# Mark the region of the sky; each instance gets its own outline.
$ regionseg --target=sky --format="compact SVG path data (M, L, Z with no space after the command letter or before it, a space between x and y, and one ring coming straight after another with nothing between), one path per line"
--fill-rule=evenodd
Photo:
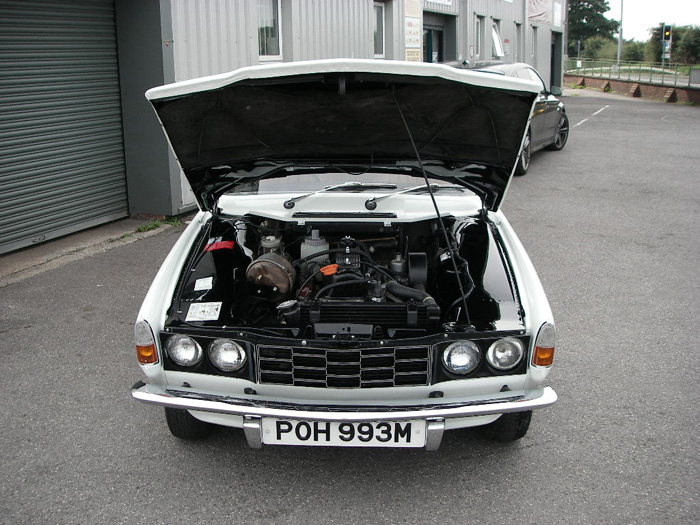
M622 17L623 39L628 40L647 41L649 37L648 28L658 26L663 22L669 25L691 25L700 26L700 0L608 0L610 9L605 15L611 19L620 20L620 6L623 1L624 10Z

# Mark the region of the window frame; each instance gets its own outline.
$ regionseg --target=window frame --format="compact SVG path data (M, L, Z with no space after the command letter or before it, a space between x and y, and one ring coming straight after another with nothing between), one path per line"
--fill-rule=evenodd
M500 59L504 57L505 53L501 36L500 31L500 20L492 19L491 35L492 47L492 58Z
M281 18L282 20L281 0L258 0L257 4L258 6L258 18L257 22L258 32L258 54L260 62L268 62L283 61L283 48L282 27ZM270 54L261 54L260 30L261 28L260 21L260 8L265 3L272 3L273 7L276 5L276 13L277 37L279 54L274 55Z
M386 58L386 7L384 3L376 1L373 3L374 23L374 44L373 57L376 59L381 59ZM381 19L381 53L377 53L377 22ZM377 9L380 9L380 16L378 16Z
M531 55L533 58L536 57L537 53L538 39L538 26L533 25L531 28L532 33L531 44Z
M475 42L475 58L481 59L485 57L483 57L483 27L485 23L485 17L475 14L475 33L476 37Z
M513 52L512 54L514 62L524 62L522 55L523 52L522 47L522 24L514 21L514 33Z

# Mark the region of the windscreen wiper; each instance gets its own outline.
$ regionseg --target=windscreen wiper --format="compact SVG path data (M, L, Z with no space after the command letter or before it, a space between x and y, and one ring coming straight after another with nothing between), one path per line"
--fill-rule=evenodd
M436 183L428 185L424 184L418 186L407 188L403 190L378 197L371 198L365 201L365 206L368 210L372 210L376 209L378 201L397 195L408 193L416 193L422 191L437 191L449 189L452 190L458 190L461 192L466 191L462 187L455 185L441 185Z
M397 188L396 184L374 183L347 182L340 184L326 187L322 189L294 197L284 202L284 208L289 209L294 208L296 202L305 198L319 193L342 190L357 192L370 190L393 189Z

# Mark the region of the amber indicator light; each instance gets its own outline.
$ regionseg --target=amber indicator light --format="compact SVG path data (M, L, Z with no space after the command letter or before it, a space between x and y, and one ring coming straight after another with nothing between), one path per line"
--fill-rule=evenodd
M536 346L533 357L533 364L539 366L550 366L553 364L554 352L554 347L544 347Z
M136 345L137 358L139 363L144 364L152 364L158 362L158 356L156 351L155 344L151 344L147 345Z

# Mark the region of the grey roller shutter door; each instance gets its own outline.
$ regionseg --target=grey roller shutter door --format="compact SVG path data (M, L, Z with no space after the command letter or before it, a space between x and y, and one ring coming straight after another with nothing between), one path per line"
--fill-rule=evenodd
M120 100L114 6L112 0L52 1L21 0L15 1L0 0L0 254L126 216L128 212Z

